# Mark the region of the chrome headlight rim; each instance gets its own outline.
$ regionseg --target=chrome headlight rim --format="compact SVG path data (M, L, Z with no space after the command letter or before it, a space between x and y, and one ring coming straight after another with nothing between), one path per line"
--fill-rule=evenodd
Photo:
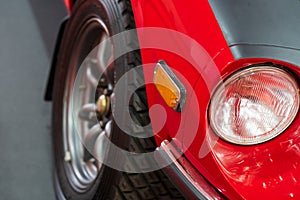
M223 78L223 80L219 82L213 91L208 107L207 112L207 117L208 125L214 134L224 141L231 144L236 145L247 146L256 145L268 142L273 139L280 135L288 129L297 117L300 107L300 96L299 81L296 75L286 67L284 66L268 62L264 63L251 64L247 66L237 70ZM231 137L227 134L223 134L217 127L214 120L212 118L213 113L212 112L213 99L220 99L220 97L216 98L217 95L222 93L227 86L235 82L233 81L239 80L245 77L245 76L249 76L249 73L253 74L258 72L262 72L264 71L272 71L284 75L289 81L295 90L296 101L292 109L291 116L284 125L280 126L277 125L275 129L272 131L267 132L259 136L251 138L241 138L237 139L237 137Z

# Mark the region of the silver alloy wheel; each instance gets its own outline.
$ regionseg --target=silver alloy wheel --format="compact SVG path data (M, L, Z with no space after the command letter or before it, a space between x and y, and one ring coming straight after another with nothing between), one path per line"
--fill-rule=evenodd
M112 92L108 92L108 90L112 91L114 82L107 75L105 70L108 62L112 60L112 52L113 48L111 43L105 42L106 45L97 45L96 54L89 54L81 66L85 71L85 73L78 73L76 66L69 70L64 93L63 114L63 131L64 157L66 173L70 183L75 190L79 192L85 192L98 176L102 166L93 155L95 152L97 156L105 156L107 150L101 144L101 138L104 136L110 138L111 124L112 117L109 104L107 104L106 113L99 112L97 108L97 99L104 96L109 99ZM108 40L109 34L107 27L100 19L90 19L87 25L97 22L101 26L102 32L97 43ZM100 84L96 74L103 74L100 81L106 84ZM108 57L107 52L111 52ZM95 100L95 92L96 90L96 101ZM79 83L79 87L75 86Z

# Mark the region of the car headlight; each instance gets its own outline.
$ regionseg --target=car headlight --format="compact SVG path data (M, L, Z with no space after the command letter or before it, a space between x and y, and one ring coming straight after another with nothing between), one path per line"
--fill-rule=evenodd
M298 112L299 106L299 95L297 82L293 76L284 70L273 66L266 65L254 66L239 71L229 77L218 86L212 97L209 109L209 119L211 127L215 133L225 140L232 143L243 145L249 145L261 143L269 140L275 137L281 133L291 124Z

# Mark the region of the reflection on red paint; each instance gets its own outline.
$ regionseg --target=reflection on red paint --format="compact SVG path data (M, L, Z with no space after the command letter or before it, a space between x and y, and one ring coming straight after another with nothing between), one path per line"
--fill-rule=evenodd
M70 13L72 8L72 4L71 0L64 0L65 5L67 9L68 13Z

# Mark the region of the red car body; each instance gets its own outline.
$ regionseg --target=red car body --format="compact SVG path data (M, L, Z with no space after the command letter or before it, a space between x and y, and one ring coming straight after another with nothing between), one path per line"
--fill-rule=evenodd
M195 138L184 155L192 165L212 186L229 199L248 199L263 198L277 199L300 198L300 172L299 168L300 160L300 118L299 114L287 130L276 138L261 144L249 146L241 146L228 143L220 139L206 156L202 157L198 154L204 146L210 146L207 138L214 137L214 133L210 130L207 117L207 112L210 101L210 94L206 84L202 77L195 68L200 67L192 65L179 56L173 53L157 49L141 49L143 63L155 63L159 60L163 59L176 71L183 75L196 93L199 104L192 104L188 106L180 113L175 111L167 106L153 84L147 85L147 92L149 107L158 104L163 106L168 116L163 129L157 132L155 137L158 145L168 138L174 138L179 140L183 138L176 138L176 134L183 112L189 113L190 119L193 120L195 108L192 106L198 106L200 118L199 127ZM223 78L244 67L253 64L269 62L279 64L284 66L294 73L296 77L300 77L300 70L296 62L274 56L252 56L236 58L233 54L231 47L226 40L224 32L209 1L201 1L197 0L185 1L161 0L131 0L137 28L154 27L164 28L180 32L192 38L205 49L210 59L204 58L199 55L200 65L208 66L215 65ZM142 47L152 40L158 40L157 36L150 38L143 37L143 33L138 31L139 41ZM145 67L144 69L146 82L153 80L153 71ZM65 0L70 12L72 8L72 0ZM192 91L187 89L187 99ZM152 121L157 121L155 116L151 115ZM159 130L154 127L157 125L153 123L153 130ZM190 132L186 131L186 136L188 137ZM217 82L210 83L216 86ZM181 41L174 41L175 44ZM300 52L295 47L295 51Z

